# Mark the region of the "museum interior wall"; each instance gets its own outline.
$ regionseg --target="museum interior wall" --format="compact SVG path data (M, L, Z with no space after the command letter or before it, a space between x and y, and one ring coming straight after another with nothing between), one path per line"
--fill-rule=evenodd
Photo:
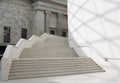
M27 39L33 35L41 36L44 33L48 33L62 36L67 36L67 30L68 26L67 21L67 4L66 0L65 1L49 0L46 1L42 0L38 1L40 0L1 0L0 3L0 38L0 46L5 46L9 44L16 44L16 43L20 38L24 38Z

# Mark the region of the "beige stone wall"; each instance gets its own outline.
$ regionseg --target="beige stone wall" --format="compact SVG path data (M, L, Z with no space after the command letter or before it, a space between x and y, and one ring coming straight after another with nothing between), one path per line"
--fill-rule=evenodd
M56 28L57 28L57 14L55 13L51 13L50 17L49 20L50 18L50 23L49 27Z
M62 4L66 5L67 4L67 0L49 0L52 1Z
M67 5L64 4L63 3L61 3L61 1L58 0L50 0L51 2L48 2L48 1L37 1L33 5L34 11L37 13L35 15L37 15L37 17L36 16L34 16L35 17L34 20L35 22L34 22L34 28L33 27L34 31L33 31L35 35L39 35L40 37L41 33L43 33L46 32L49 33L51 29L54 30L56 35L61 35L62 32L62 30L59 29L67 29L68 27L67 27ZM41 21L40 19L38 20L38 18L42 16L43 17L44 16L45 17L45 19ZM44 11L44 15L41 13L41 11ZM42 21L44 21L45 25L43 25L43 22ZM42 27L42 26L45 26L45 27ZM40 11L39 13L38 11ZM39 25L41 25L40 27ZM41 31L44 31L44 32ZM66 4L68 4L66 3ZM40 16L40 15L42 15ZM66 31L68 31L66 30Z
M30 35L32 26L31 23L32 25L32 20L31 16L32 18L32 14L31 3L30 4L29 0L24 1L22 0L1 0L0 5L0 18L1 16L0 21L0 43L3 43L3 39L4 31L3 33L4 27L5 26L11 27L11 42L9 43L14 44L20 39L21 35L21 28L25 28L28 29L28 37L32 35Z
M67 18L68 20L67 15L62 15L61 28L63 29L67 29L68 27L68 23Z
M61 34L61 30L62 28L67 29L67 8L64 3L55 2L57 1L57 0L54 2L53 3L54 0L51 1L53 2L40 1L35 0L37 1L32 2L32 0L1 0L0 3L0 46L1 44L8 45L3 42L4 34L4 26L11 27L11 35L10 33L11 39L9 40L11 40L9 44L16 44L16 43L21 37L21 29L23 28L27 29L28 33L27 34L28 38L34 34L39 36L46 32L49 33L49 27L56 28L57 35L62 35L58 33L60 32ZM56 3L58 4L55 4Z

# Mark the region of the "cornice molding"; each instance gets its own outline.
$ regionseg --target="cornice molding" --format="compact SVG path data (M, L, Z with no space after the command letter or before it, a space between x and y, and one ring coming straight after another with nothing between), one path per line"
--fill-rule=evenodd
M67 0L30 0L33 2L40 1L48 3L51 3L55 5L58 5L61 6L59 5L67 7Z
M34 11L35 10L41 10L54 12L58 13L67 14L67 7L57 5L49 3L44 2L40 0L39 0L37 1L33 4Z

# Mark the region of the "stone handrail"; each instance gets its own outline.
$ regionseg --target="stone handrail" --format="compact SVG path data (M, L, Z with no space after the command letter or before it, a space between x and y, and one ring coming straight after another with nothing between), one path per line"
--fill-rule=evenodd
M12 45L8 45L2 59L1 64L1 76L2 80L8 80L8 75L11 64L13 58L11 50L12 52L13 50L13 46Z
M3 56L1 64L2 71L1 76L2 74L1 78L2 76L2 80L8 80L8 77L11 64L13 59L18 59L21 53L24 48L31 48L35 43L39 41L43 41L47 38L47 34L46 33L44 34L40 37L38 37L34 35L28 40L24 39L20 39L16 45L15 46L11 45L8 45Z

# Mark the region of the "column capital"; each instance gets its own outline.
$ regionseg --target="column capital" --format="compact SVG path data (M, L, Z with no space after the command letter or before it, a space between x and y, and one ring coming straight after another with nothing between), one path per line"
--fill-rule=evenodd
M36 6L34 9L36 11L46 11L42 9L41 8Z
M45 11L45 13L50 15L51 13L51 11Z
M63 16L63 14L59 13L58 12L58 16Z

